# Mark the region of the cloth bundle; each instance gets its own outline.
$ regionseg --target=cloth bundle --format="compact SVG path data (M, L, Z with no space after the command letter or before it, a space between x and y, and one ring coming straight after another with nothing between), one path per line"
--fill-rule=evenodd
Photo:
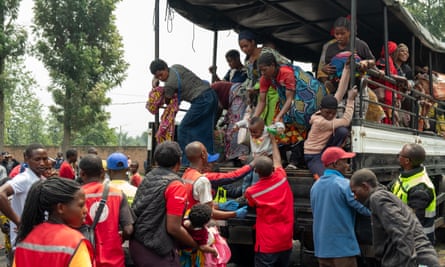
M159 128L155 136L158 144L167 141L174 141L175 125L175 117L179 109L178 98L176 93L166 107L161 117ZM165 102L164 92L163 87L155 87L150 91L147 103L146 104L146 108L149 112L153 114L157 114Z

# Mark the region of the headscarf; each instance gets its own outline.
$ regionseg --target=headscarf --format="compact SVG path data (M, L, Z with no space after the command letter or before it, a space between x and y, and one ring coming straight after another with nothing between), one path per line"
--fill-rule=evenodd
M397 45L396 43L392 41L388 41L388 48L389 58L388 56L389 64L390 74L395 75L399 74L398 73L393 61L393 59L391 56L397 49ZM381 57L384 61L385 59L385 47L382 47L381 53Z
M256 35L252 32L248 30L242 30L241 32L240 30L239 37L239 41L245 39L245 40L249 40L252 41L250 40L256 41Z

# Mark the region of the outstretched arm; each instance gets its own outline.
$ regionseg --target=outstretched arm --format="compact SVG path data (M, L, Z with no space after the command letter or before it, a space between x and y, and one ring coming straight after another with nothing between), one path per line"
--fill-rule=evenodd
M275 139L275 136L274 136L270 134L270 136L269 134L271 140L272 148L273 164L274 168L282 167L281 158L280 151L279 153L278 145Z

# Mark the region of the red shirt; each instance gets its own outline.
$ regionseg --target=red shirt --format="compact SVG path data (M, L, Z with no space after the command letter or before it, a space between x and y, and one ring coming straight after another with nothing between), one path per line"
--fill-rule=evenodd
M262 177L258 182L247 189L245 195L249 205L255 207L257 215L256 220L256 237L255 252L272 253L288 250L292 248L293 230L294 222L293 195L286 177L286 173L284 169L279 167L268 177Z
M164 194L166 201L166 206L167 214L172 215L180 216L182 217L187 205L187 192L184 184L180 181L172 181L167 187Z
M20 163L19 165L15 166L11 171L9 175L10 178L13 178L20 173L21 165Z
M94 253L90 243L85 241L85 237L79 232L64 224L57 224L45 222L34 227L34 229L28 234L24 240L17 245L15 256L15 266L33 266L37 267L50 265L53 266L69 266L78 248L82 242L86 243L92 262Z
M264 93L268 91L269 87L273 87L273 88L277 89L276 84L280 85L286 88L286 90L295 91L296 85L296 80L293 68L289 66L280 66L279 69L278 73L274 80L268 79L263 76L261 76L260 81L260 93Z
M136 172L130 179L130 184L134 186L138 187L142 181L142 178L139 173Z
M68 162L64 161L61 165L59 171L59 176L63 178L74 179L75 177L74 169L73 168Z
M125 257L122 248L122 241L119 233L121 202L122 204L123 195L122 191L111 186L110 186L106 202L98 223L95 229L96 244L95 253L95 259L96 267L124 267ZM104 185L98 182L92 182L81 185L85 193L85 204L88 210L85 220L85 224L92 225L100 200L101 201L104 188Z

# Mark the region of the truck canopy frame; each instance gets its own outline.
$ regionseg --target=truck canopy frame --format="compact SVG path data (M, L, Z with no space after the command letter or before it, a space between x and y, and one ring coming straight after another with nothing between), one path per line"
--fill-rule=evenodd
M311 1L297 0L217 0L213 1L203 0L168 0L168 4L180 14L195 24L212 31L248 29L258 34L261 40L272 40L276 45L278 50L287 57L294 60L314 63L318 62L323 44L331 38L330 30L337 17L350 15L351 0L315 0ZM389 39L399 43L403 42L411 46L413 35L416 40L415 62L419 65L427 67L429 58L428 53L433 51L433 70L445 72L445 64L438 64L445 59L445 43L440 41L428 32L397 0L371 0L369 1L357 1L357 30L359 38L367 42L377 58L384 41L384 23L383 10L386 6L388 13L388 33Z

